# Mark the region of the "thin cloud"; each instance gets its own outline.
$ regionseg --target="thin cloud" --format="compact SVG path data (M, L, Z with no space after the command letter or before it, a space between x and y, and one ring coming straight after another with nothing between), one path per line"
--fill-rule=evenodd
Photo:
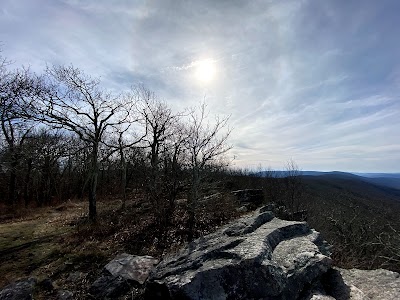
M397 37L399 3L392 1L381 3L368 1L361 5L356 1L310 1L306 0L256 1L97 1L3 0L0 12L0 40L3 44L3 54L18 65L30 65L33 70L41 72L46 64L72 64L95 76L100 76L107 87L118 90L129 89L132 84L143 83L176 108L192 106L206 98L210 110L215 113L231 115L231 122L234 128L231 139L236 166L255 166L260 163L281 169L287 159L293 157L303 169L329 169L373 171L400 171L400 158L396 151L400 145L399 63L400 43ZM199 83L193 75L196 67L202 59L212 59L218 69L214 80L206 84Z

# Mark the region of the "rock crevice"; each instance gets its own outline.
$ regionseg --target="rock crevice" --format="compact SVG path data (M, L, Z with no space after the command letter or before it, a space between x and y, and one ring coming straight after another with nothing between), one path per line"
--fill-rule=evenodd
M210 235L196 240L176 255L164 259L151 274L147 283L146 294L146 299L296 299L303 290L305 285L309 285L331 267L331 259L319 250L319 246L315 243L319 238L319 233L309 228L307 224L303 222L281 220L274 217L271 212L260 209L253 214L242 218Z

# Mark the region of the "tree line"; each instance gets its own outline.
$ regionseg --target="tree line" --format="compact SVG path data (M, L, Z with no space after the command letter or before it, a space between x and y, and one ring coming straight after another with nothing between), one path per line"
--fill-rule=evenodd
M41 206L87 196L89 206L88 217L94 221L97 215L96 202L98 195L119 194L125 204L128 189L141 189L152 203L160 220L173 210L177 197L184 192L188 202L188 211L191 221L195 218L196 206L200 196L201 186L206 174L223 168L226 164L224 156L230 148L227 140L229 136L228 118L210 118L205 104L178 112L173 111L168 103L158 98L154 92L141 85L133 87L127 92L117 92L104 89L100 80L71 65L47 67L42 74L36 74L27 69L12 69L10 63L4 57L0 60L0 116L1 120L0 165L0 204L11 211L22 205L29 206L34 205Z

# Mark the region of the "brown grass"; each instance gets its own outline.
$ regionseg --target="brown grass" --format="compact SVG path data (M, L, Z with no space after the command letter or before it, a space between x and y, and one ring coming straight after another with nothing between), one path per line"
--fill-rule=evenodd
M169 222L160 224L142 195L135 194L127 201L125 210L121 210L121 201L117 199L98 201L98 218L96 223L90 223L86 217L87 207L86 202L73 201L53 207L33 209L29 215L4 222L0 225L1 236L0 241L0 258L3 262L0 266L0 289L9 283L21 278L34 276L41 280L49 277L57 287L76 291L75 297L85 299L90 284L98 277L104 265L117 254L124 252L139 255L151 255L160 258L163 254L176 251L187 243L186 221L188 217L184 206L178 205ZM208 233L237 216L232 200L229 196L223 195L217 200L199 207L196 229L196 236ZM69 275L77 271L83 276L75 283L68 279ZM50 299L55 295L39 292L36 299Z

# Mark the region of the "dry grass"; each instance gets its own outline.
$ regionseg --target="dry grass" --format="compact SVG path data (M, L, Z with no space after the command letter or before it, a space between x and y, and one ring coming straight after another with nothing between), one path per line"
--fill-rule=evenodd
M34 276L41 280L49 277L57 287L76 291L75 297L85 299L90 284L98 277L104 265L117 254L123 252L139 255L150 255L158 257L177 250L187 243L187 214L184 206L178 206L168 223L160 224L154 217L153 211L140 194L135 194L127 201L125 209L121 210L121 200L98 201L98 220L95 224L87 221L86 214L87 210L86 202L69 202L59 206L33 210L30 215L8 221L0 224L0 230L2 234L0 240L0 258L3 262L0 266L0 289L9 283L23 277ZM196 236L212 232L217 227L237 217L231 198L223 197L200 207L196 227ZM51 299L54 295L39 292L36 299ZM81 274L80 280L71 281L69 277L72 273Z
M0 285L1 287L19 278L38 273L38 269L48 270L47 264L60 254L63 248L62 241L65 236L71 232L72 228L68 224L73 220L80 217L85 208L82 203L67 203L61 211L59 207L40 208L32 210L29 216L27 215L1 223L0 228L1 235L0 240L0 256L3 262L0 266Z

